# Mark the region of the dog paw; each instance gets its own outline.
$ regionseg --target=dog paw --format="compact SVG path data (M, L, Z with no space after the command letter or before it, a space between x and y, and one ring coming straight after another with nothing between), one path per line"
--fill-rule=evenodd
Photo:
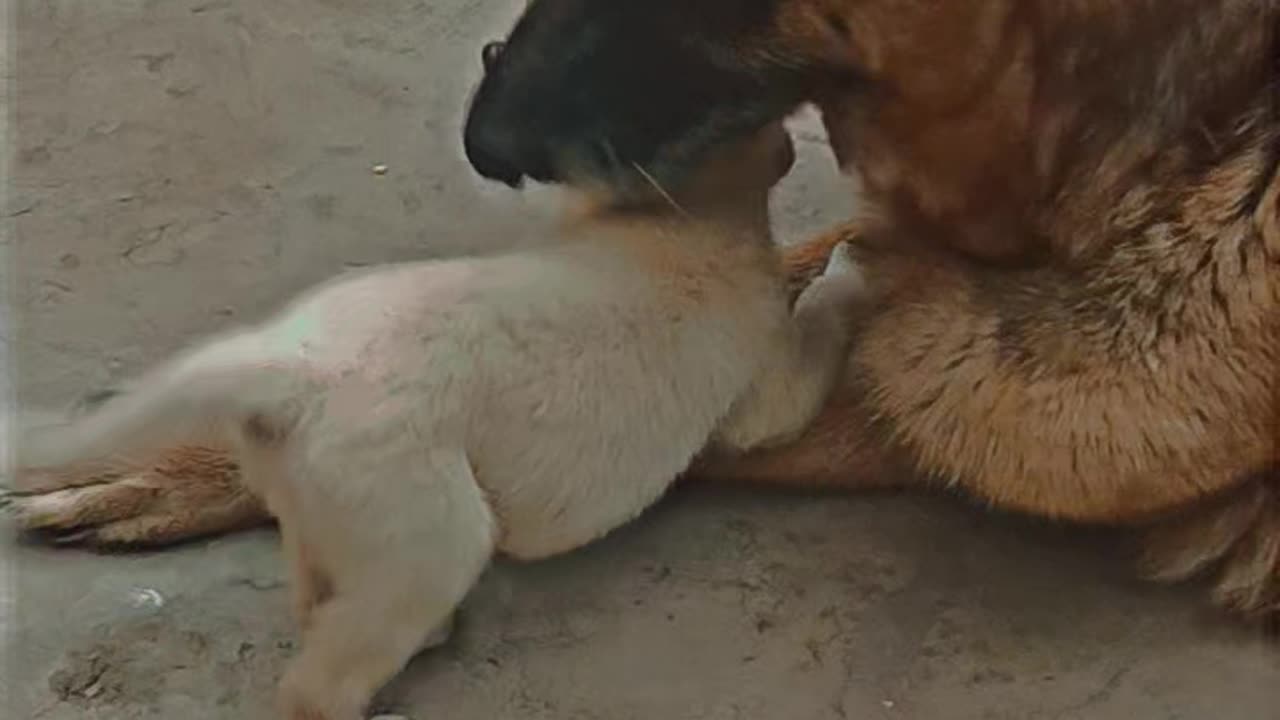
M116 465L19 472L3 498L4 509L19 529L51 543L115 548L160 546L267 523L270 519L265 509L239 482L238 468L230 457L220 451L202 448L185 448L143 465Z
M1218 501L1166 522L1149 532L1145 540L1142 568L1144 575L1153 580L1171 582L1202 576L1209 576L1214 604L1246 618L1272 623L1280 618L1280 486L1264 479Z

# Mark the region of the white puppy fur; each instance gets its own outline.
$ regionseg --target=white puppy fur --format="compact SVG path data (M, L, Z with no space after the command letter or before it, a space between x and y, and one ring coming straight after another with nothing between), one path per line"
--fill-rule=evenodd
M409 263L365 270L313 288L268 322L210 340L145 375L125 392L66 424L29 433L19 445L19 466L31 469L90 461L121 452L190 441L213 427L237 448L247 482L279 519L300 620L305 628L301 652L281 684L282 711L288 720L357 720L376 691L447 621L496 552L528 560L572 550L627 522L656 500L708 445L734 451L777 441L799 432L817 413L849 351L844 315L864 289L844 250L790 308L767 219L767 190L790 164L790 144L779 126L728 153L666 207L592 205L554 245L492 257Z

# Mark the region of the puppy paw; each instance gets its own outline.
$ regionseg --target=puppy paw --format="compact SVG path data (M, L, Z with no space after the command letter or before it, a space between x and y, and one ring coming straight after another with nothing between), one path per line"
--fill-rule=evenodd
M851 273L860 273L861 270L853 256L851 246L848 241L841 241L832 249L821 276L830 276Z
M849 242L840 242L833 249L821 274L812 281L801 293L796 306L831 306L843 308L863 302L870 298L871 291L864 267L857 260Z
M289 671L285 676L277 690L277 706L282 720L361 720L364 714L358 707L334 697L335 692L332 687L308 686L307 681L299 677L297 671Z

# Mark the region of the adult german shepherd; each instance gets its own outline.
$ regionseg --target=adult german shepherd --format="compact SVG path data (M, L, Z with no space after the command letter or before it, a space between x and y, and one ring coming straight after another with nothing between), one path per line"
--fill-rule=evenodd
M785 447L702 469L701 475L731 481L855 488L900 483L957 487L995 506L1081 522L1133 525L1147 532L1146 572L1165 580L1213 572L1215 602L1254 618L1280 611L1280 70L1280 0L533 0L503 50L503 71L489 74L474 101L466 132L467 153L478 172L503 182L591 177L624 190L640 176L661 184L678 182L707 147L784 115L806 101L818 104L841 164L863 181L862 217L789 253L789 266L797 287L819 271L835 242L846 240L882 299L874 312L859 319L845 383L804 437ZM189 448L84 490L65 490L26 522L94 543L166 542L265 519L237 486L235 467L217 450ZM82 473L57 479L50 488L101 479Z

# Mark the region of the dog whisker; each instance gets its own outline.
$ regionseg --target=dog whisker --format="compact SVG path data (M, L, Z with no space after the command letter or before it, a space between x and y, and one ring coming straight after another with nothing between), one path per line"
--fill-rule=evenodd
M693 217L690 213L676 201L672 195L638 162L632 162L631 165L660 195L671 207L685 217Z

